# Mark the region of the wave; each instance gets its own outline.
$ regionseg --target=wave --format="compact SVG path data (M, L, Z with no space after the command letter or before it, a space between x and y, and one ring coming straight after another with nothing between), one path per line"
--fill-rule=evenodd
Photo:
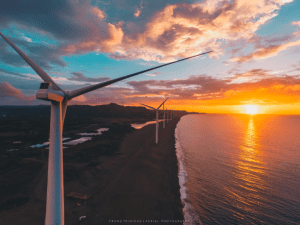
M183 121L181 119L185 117L181 117L180 121L177 124L174 135L175 135L175 141L176 155L178 160L178 164L179 170L178 174L180 189L181 201L183 202L184 206L183 210L184 218L185 222L182 224L187 225L193 224L198 225L202 225L202 223L199 217L195 211L193 207L188 201L188 190L186 186L185 185L188 179L188 175L184 164L184 149L182 148L179 136L179 132L180 132L178 124Z

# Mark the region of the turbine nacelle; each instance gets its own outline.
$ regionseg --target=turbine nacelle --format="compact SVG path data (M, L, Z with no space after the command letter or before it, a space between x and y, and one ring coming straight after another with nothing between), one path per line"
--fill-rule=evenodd
M62 91L54 90L53 91L52 83L48 83L44 82L45 83L41 83L40 87L37 93L36 94L36 98L39 99L48 101L52 101L61 102L64 100L65 96L65 95Z

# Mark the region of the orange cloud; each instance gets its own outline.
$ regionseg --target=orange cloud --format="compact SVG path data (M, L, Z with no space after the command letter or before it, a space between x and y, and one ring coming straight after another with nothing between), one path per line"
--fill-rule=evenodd
M167 97L171 97L168 101L168 105L177 106L181 109L202 111L205 109L209 112L239 112L236 106L248 104L257 104L261 106L268 106L273 105L273 112L285 112L284 109L289 107L289 113L300 113L299 96L300 98L300 76L290 76L284 75L278 76L274 76L271 70L254 69L243 73L237 73L232 75L232 77L224 79L219 79L205 75L198 75L190 76L186 79L168 80L155 80L133 81L126 82L130 87L125 87L112 86L90 92L71 101L70 104L88 104L95 105L113 103L111 102L126 105L136 105L143 103L150 105L158 105ZM14 88L8 82L0 83L0 97L3 97L2 104L8 102L8 97L22 101L22 103L33 104L35 95L30 98L25 97L20 89ZM251 78L251 80L241 83L235 81L241 77ZM298 105L297 111L292 111L292 105ZM86 79L82 74L75 74L81 79Z
M250 54L246 56L237 57L229 60L240 63L242 62L245 62L250 60L259 59L263 59L275 56L280 52L287 49L291 47L298 46L300 45L300 40L298 40L298 41L286 43L287 44L277 45L271 45L265 48L261 48L255 52Z
M300 21L295 21L290 24L295 25L296 25L300 27Z
M24 96L21 90L14 87L10 84L7 82L3 82L1 83L0 84L0 97L5 97L10 96L15 97L19 99L24 98Z
M298 104L300 95L300 76L291 77L285 75L278 77L273 75L272 71L258 69L254 69L243 73L236 73L230 78L221 80L205 75L190 76L186 79L168 80L161 80L133 81L127 82L130 88L111 87L107 87L84 96L86 100L80 104L90 104L94 105L111 103L111 102L128 105L139 105L139 103L144 103L150 105L159 105L164 98L169 97L168 106L177 106L178 108L193 111L202 111L224 113L239 113L241 108L238 106L248 104L259 104L265 110L268 106L273 105L272 112L283 113L285 108L289 108L288 113L300 113L300 104L297 111L292 111L290 106ZM243 83L235 83L238 77L247 77L252 79Z
M240 40L250 41L254 36L259 27L277 15L277 11L283 5L293 0L284 0L262 1L258 0L252 1L247 0L227 1L216 0L216 1L207 0L200 3L190 4L181 4L167 5L164 9L157 11L147 23L143 30L137 29L135 24L129 21L126 25L123 21L113 24L105 22L103 12L99 9L95 7L89 8L98 19L94 24L88 24L92 29L91 35L78 43L64 47L65 54L76 54L95 51L102 52L109 52L113 58L142 59L149 61L170 61L177 57L185 57L208 50L214 49L216 56L223 53L226 46L235 41ZM283 45L285 46L271 47L265 50L261 50L255 53L249 58L260 58L267 57L293 45ZM137 17L140 16L140 9L133 14ZM130 33L124 32L124 25L130 30Z
M101 11L98 7L95 7L91 8L91 10L95 15L101 19L103 19L105 16L103 11Z
M139 16L141 12L141 10L137 9L135 13L134 14L135 17L139 17Z
M81 102L82 103L87 101L87 98L85 96L81 95L73 99L74 102Z

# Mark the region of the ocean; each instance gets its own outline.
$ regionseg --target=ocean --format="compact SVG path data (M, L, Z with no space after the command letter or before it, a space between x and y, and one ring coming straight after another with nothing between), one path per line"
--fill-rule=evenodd
M300 116L262 115L229 115L207 114L195 114L182 117L178 123L175 131L176 145L176 150L179 166L179 177L181 198L184 205L185 224L281 224L300 224Z

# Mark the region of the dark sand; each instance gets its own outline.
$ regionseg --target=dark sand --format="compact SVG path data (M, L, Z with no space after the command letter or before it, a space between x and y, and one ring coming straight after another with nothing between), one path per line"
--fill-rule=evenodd
M152 124L127 134L118 152L110 156L95 157L94 161L73 162L69 159L64 160L65 188L65 224L88 224L92 225L105 224L114 224L120 222L113 222L110 220L122 220L122 223L128 224L155 223L162 223L161 220L174 220L173 224L182 224L182 222L175 222L175 220L183 220L182 204L180 198L177 160L175 150L175 144L174 131L179 118L176 118L168 122L164 130L160 122L159 143L155 145L155 124ZM28 203L23 205L6 210L0 212L0 224L8 224L15 225L24 224L37 225L44 224L46 207L47 165L45 161L27 158L23 160L31 160L33 166L37 163L38 172L37 176L31 184L32 195ZM72 191L83 195L88 195L87 199L73 198L67 197ZM78 222L79 216L87 216L84 221ZM76 148L81 148L85 145L74 146L72 151L76 151ZM139 220L136 222L127 222L124 220ZM165 222L162 224L169 224Z

